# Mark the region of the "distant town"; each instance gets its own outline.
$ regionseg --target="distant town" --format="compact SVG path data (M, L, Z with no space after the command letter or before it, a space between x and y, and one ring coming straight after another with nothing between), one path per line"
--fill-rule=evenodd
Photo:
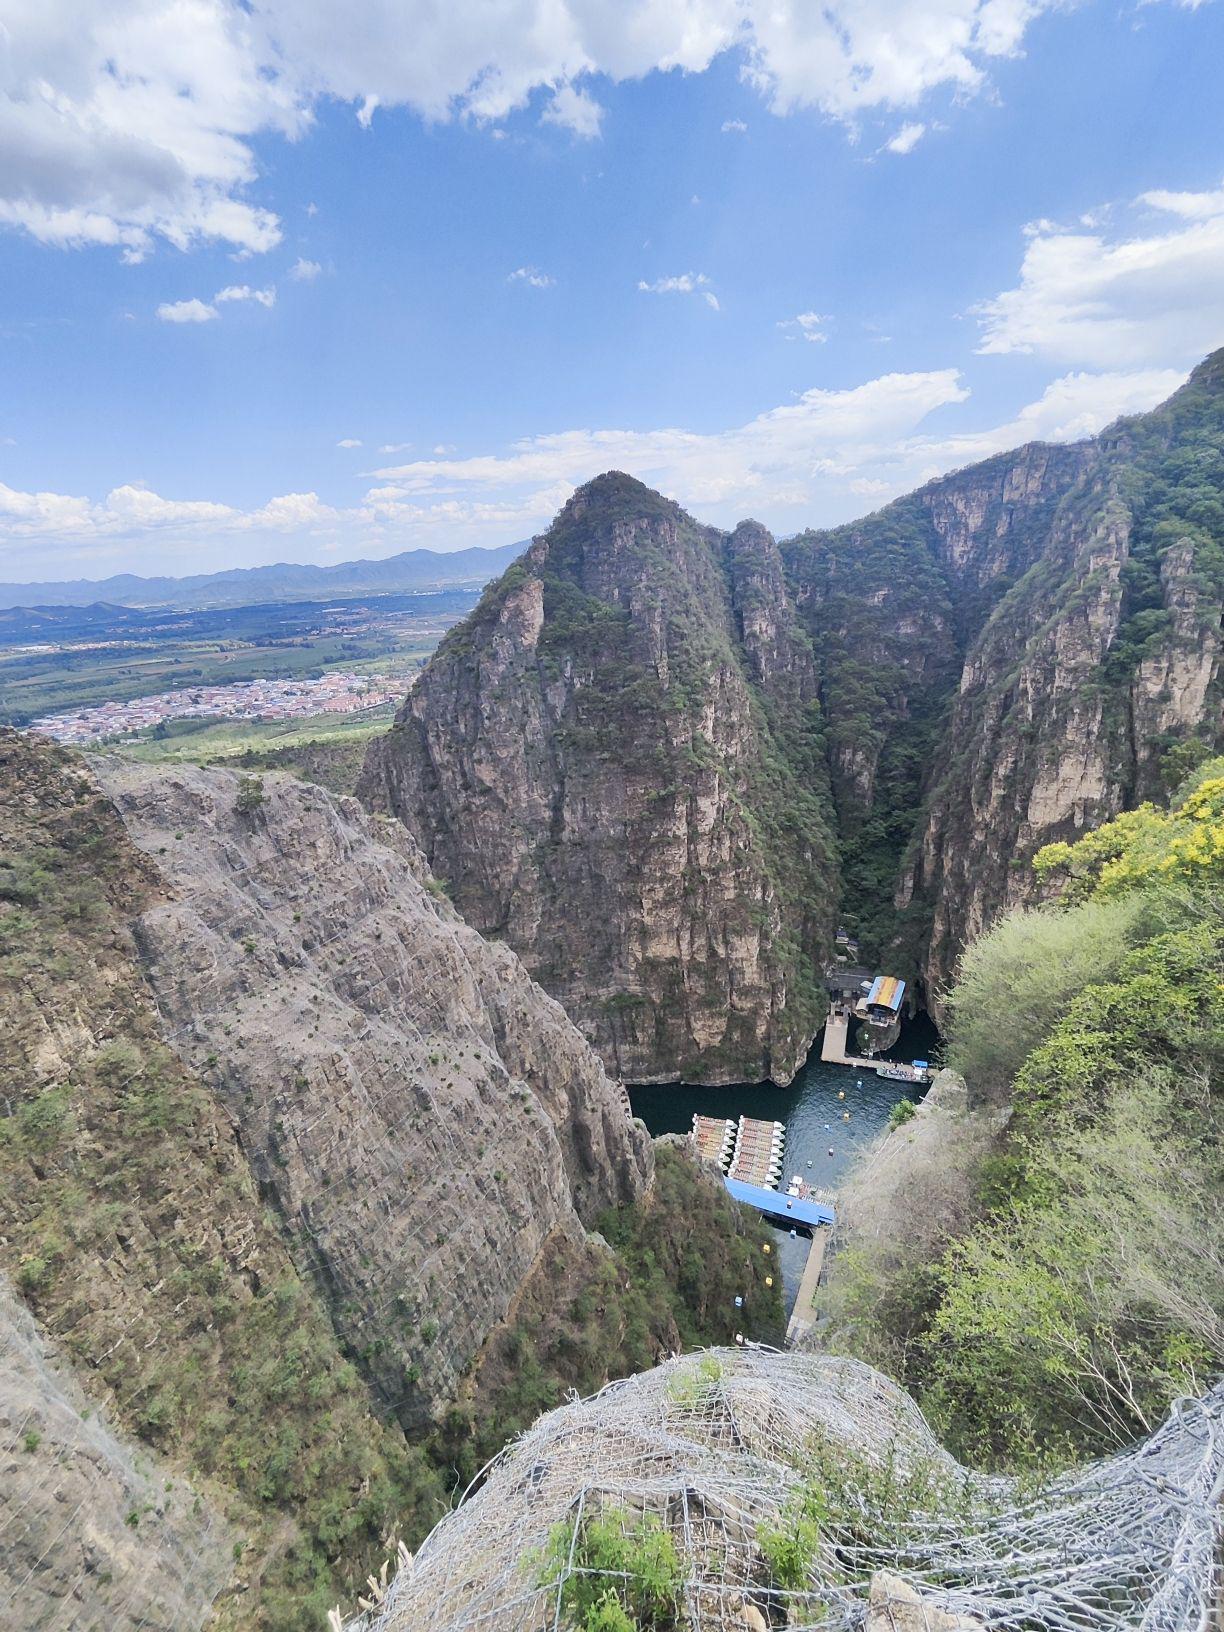
M272 721L326 714L350 714L401 700L411 677L335 672L316 678L268 679L222 685L203 685L167 691L128 701L117 701L40 716L30 722L29 730L66 744L84 745L127 736L176 720L191 718L219 718Z

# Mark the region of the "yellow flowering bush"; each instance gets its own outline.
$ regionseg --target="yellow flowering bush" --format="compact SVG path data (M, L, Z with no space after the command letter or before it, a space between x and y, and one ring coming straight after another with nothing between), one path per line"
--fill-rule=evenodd
M1147 803L1102 825L1075 843L1058 842L1044 847L1034 859L1034 868L1041 878L1063 878L1068 901L1112 898L1149 886L1172 883L1199 886L1224 885L1224 761L1213 761L1179 805L1166 811Z

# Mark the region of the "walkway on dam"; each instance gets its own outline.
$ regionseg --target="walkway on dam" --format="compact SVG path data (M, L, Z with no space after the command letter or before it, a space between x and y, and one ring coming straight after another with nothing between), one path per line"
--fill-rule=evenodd
M793 1347L816 1323L815 1296L822 1271L828 1230L826 1226L814 1229L805 1268L787 1328L786 1341L788 1347Z

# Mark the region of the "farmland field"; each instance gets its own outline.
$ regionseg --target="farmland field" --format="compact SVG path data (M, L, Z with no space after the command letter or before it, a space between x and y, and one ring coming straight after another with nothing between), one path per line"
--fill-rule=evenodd
M111 702L126 702L171 690L260 680L314 678L336 671L408 677L422 667L444 632L475 604L473 591L445 591L434 594L384 596L340 604L290 603L197 612L142 611L120 607L14 609L0 613L0 723L23 727L42 717Z

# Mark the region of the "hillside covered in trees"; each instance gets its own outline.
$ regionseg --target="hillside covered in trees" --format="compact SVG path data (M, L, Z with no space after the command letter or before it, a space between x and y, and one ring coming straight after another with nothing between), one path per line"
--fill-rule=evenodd
M969 1085L968 1108L927 1164L909 1173L910 1206L929 1166L971 1151L965 1190L938 1251L879 1218L869 1244L851 1242L835 1263L829 1297L833 1347L850 1345L906 1382L960 1453L986 1465L1062 1462L1148 1433L1178 1395L1199 1393L1224 1363L1224 759L1206 762L1177 791L1169 808L1148 802L1072 842L1039 851L1034 869L1058 898L1008 915L968 950L949 998L948 1062ZM876 1204L905 1205L906 1195L876 1186ZM891 1136L897 1146L915 1136L904 1128Z

